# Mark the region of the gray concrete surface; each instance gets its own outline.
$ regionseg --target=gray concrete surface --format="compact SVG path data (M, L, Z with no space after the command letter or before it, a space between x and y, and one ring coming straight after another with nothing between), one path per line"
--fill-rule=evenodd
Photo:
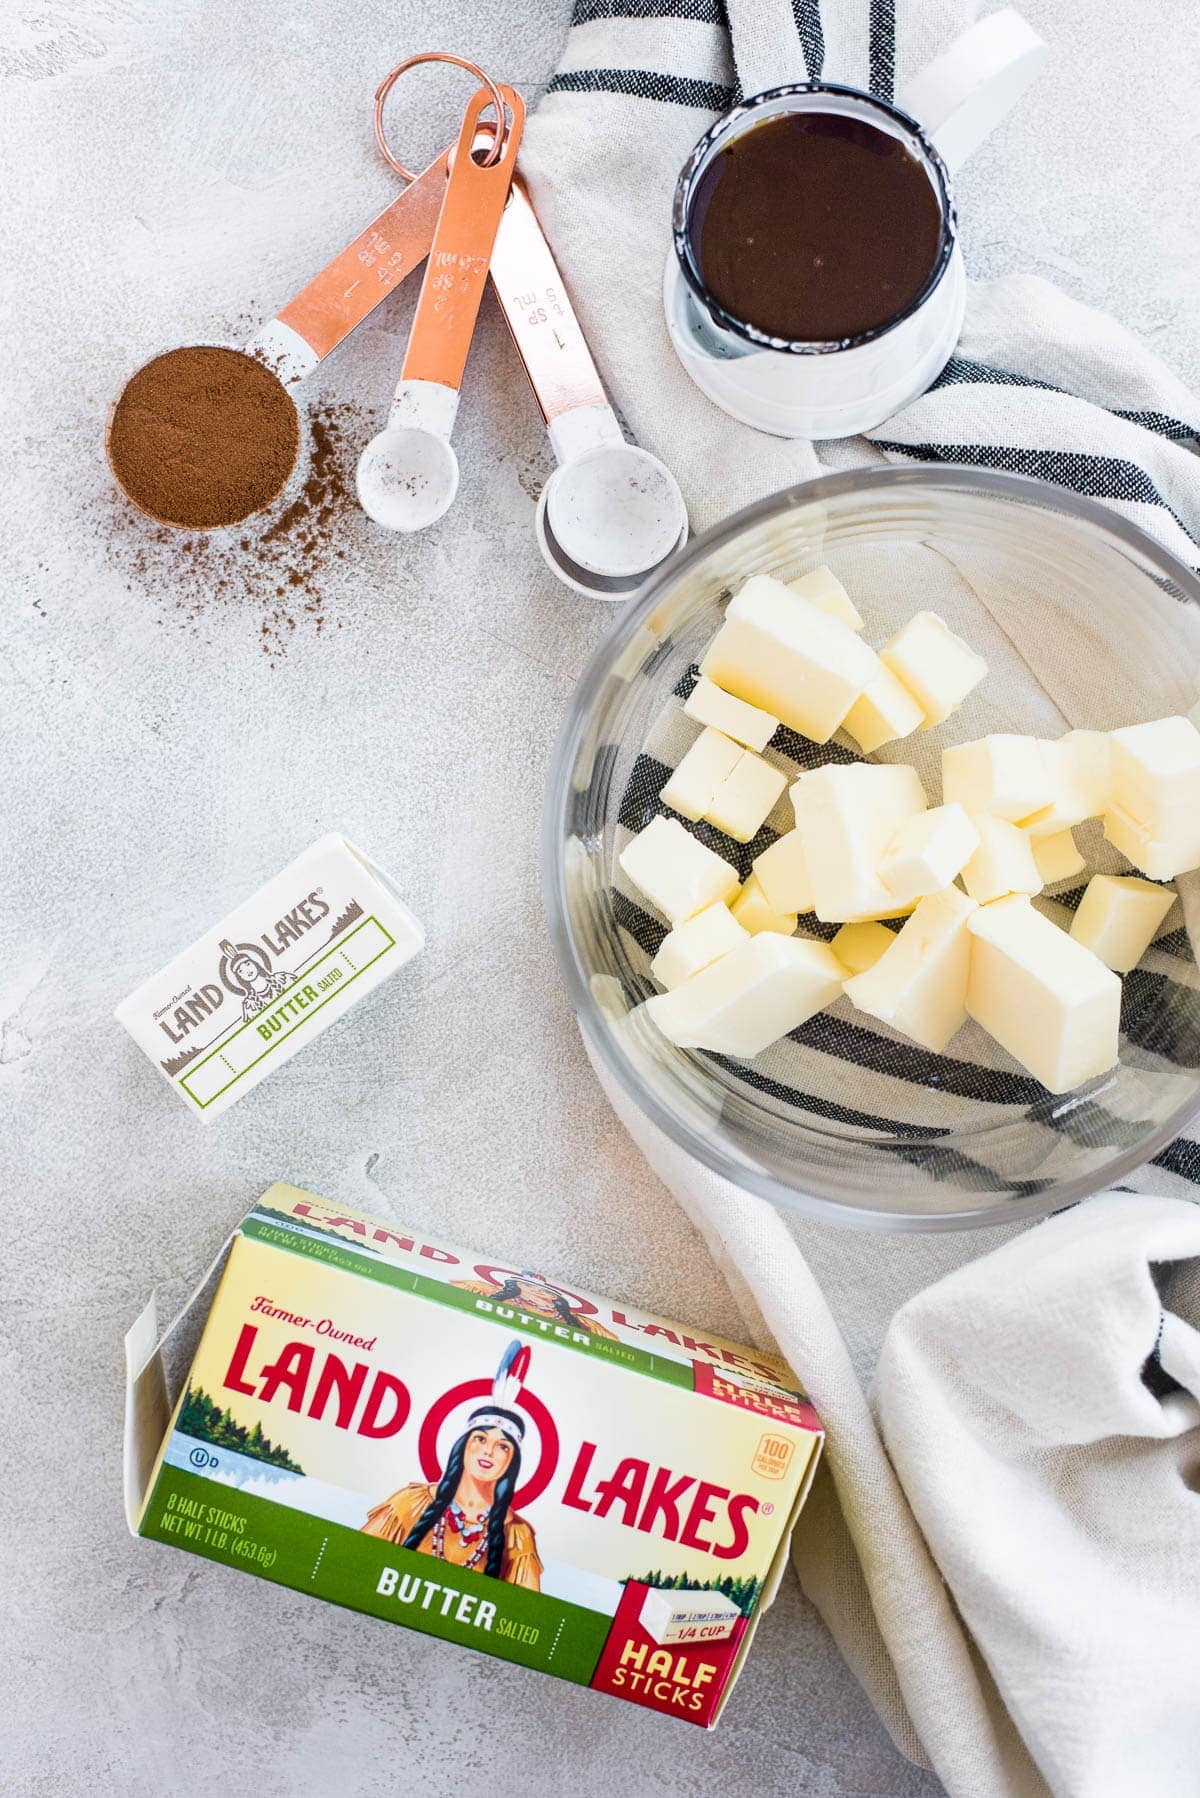
M15 1794L324 1794L447 1793L475 1780L507 1794L915 1794L936 1786L898 1757L815 1616L790 1584L768 1618L723 1727L714 1737L313 1602L125 1535L120 1502L120 1336L154 1283L177 1298L255 1191L279 1176L508 1255L525 1254L599 1289L737 1335L740 1320L704 1250L614 1124L592 1082L552 965L537 896L537 824L545 767L569 688L606 619L546 576L530 536L534 497L549 466L539 426L497 316L486 315L461 408L462 498L449 523L417 542L388 541L344 503L300 572L292 544L221 554L163 544L113 496L100 445L105 408L126 373L169 344L235 336L271 312L395 191L370 142L370 93L392 60L436 40L467 50L535 97L565 27L558 5L417 4L87 0L75 7L16 4L0 34L0 152L6 172L3 490L4 588L0 674L0 1172L7 1206L0 1462L5 1480L3 1782ZM1027 0L1026 10L1057 47L1052 72L961 181L967 259L984 275L1027 266L1112 309L1197 379L1196 80L1200 14L1176 0L1136 27L1118 1ZM110 1019L117 999L322 831L340 826L394 871L429 930L428 953L392 986L211 1128L192 1120ZM376 427L398 367L413 294L400 294L326 366L308 400L333 408L344 468ZM415 157L443 140L461 87L435 74L411 90L424 121L396 121ZM853 1292L833 1295L853 1332Z

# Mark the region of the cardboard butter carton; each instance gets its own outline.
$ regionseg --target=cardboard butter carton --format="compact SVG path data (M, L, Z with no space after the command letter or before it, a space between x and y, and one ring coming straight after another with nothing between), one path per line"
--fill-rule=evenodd
M130 1526L135 1532L425 1634L455 1641L703 1726L715 1725L783 1569L791 1530L808 1490L822 1445L821 1423L782 1360L575 1290L536 1271L495 1262L281 1184L269 1189L233 1236L190 1374L170 1418L152 1306L130 1333L126 1473Z

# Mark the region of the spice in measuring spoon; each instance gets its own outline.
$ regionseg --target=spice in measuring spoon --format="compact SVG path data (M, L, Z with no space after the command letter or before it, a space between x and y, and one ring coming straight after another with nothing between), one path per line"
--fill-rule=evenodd
M491 259L491 279L537 401L559 466L550 477L539 501L536 529L543 554L555 575L577 590L599 598L622 599L687 538L688 522L682 494L672 473L654 455L626 441L607 396L547 240L523 186L515 179Z
M131 377L112 409L106 434L106 452L116 483L132 502L160 523L187 529L214 529L236 524L269 505L287 485L300 448L300 420L288 389L300 383L427 256L446 187L450 155L448 149L423 171L371 224L241 349L207 344L181 347L154 358Z
M387 427L366 446L359 460L356 483L363 510L384 527L405 532L425 529L448 511L458 489L458 465L450 440L458 404L459 392L495 240L509 191L524 118L524 101L509 87L500 87L510 115L500 157L488 166L473 155L482 112L493 102L486 88L474 94L466 109Z

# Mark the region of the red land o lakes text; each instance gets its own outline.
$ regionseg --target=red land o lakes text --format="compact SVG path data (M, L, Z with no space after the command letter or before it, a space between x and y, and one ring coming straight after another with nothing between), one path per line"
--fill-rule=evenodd
M634 1697L647 1696L659 1703L697 1712L703 1710L709 1700L708 1688L718 1673L718 1668L711 1662L696 1662L690 1657L662 1648L650 1650L647 1645L627 1640L612 1676L613 1688L625 1688Z
M719 1560L736 1560L745 1553L749 1543L748 1517L759 1511L758 1497L637 1458L624 1457L607 1476L595 1468L598 1445L585 1440L580 1446L563 1491L562 1504L710 1555ZM411 1412L411 1394L401 1377L385 1369L372 1369L367 1362L348 1363L306 1341L287 1342L271 1362L255 1363L257 1324L243 1324L222 1382L226 1389L269 1405L283 1395L288 1409L319 1421L331 1421L335 1427L372 1439L388 1439L401 1431Z
M723 1345L715 1344L655 1322L641 1324L631 1319L621 1309L611 1308L606 1318L619 1329L650 1338L666 1340L685 1353L750 1374L772 1383L778 1380L778 1369ZM360 1217L335 1215L317 1210L307 1202L297 1201L290 1208L293 1216L310 1219L321 1228L348 1230L363 1239L382 1245L390 1244L405 1254L414 1254L442 1265L462 1267L461 1258L432 1244L418 1244L411 1235L396 1232L380 1225L370 1225ZM481 1262L470 1269L480 1280L489 1281L498 1276L519 1276L520 1270L495 1267ZM600 1315L600 1308L588 1300L573 1305L579 1315Z
M285 953L290 944L296 942L329 914L330 906L318 891L312 891L258 938L272 963ZM225 987L217 980L189 989L190 995L176 1006L171 1020L158 1015L159 1026L174 1044L182 1043L188 1033L220 1008L228 995ZM302 990L315 998L315 990L309 987ZM236 996L241 999L240 989Z

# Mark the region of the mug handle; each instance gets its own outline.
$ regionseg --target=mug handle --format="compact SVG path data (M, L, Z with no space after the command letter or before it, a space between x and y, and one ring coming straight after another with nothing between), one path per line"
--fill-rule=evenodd
M978 21L898 93L896 105L922 123L952 174L976 151L1025 92L1049 56L1046 44L1015 9L1009 6Z

